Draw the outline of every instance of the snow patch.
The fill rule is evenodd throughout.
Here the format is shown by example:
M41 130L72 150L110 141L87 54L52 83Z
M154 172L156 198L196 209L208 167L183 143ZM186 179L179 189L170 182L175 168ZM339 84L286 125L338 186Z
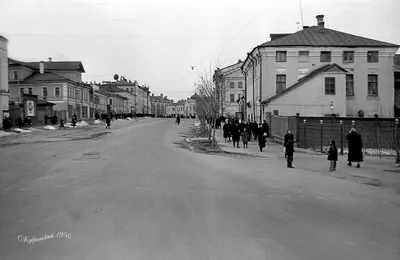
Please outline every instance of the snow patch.
M81 127L90 125L86 122L84 121L83 121L76 123L76 126Z
M127 116L126 120L132 120L132 118L128 117Z
M100 120L98 120L98 119L94 121L94 124L104 124L104 122Z
M49 130L56 130L56 128L52 126L48 125L44 126L44 129Z
M3 131L0 131L0 137L9 136L9 135L13 135L14 133L7 132Z
M19 133L30 133L34 131L31 130L27 130L18 128L14 128L13 131Z

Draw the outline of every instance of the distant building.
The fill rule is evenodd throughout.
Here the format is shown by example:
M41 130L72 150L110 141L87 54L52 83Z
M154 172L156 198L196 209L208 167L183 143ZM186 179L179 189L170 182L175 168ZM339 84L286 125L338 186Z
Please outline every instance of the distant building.
M185 117L196 117L196 102L195 97L196 99L196 94L194 94L194 95L187 99L184 103L184 112Z
M261 121L270 114L292 116L299 112L301 116L331 116L332 114L351 117L363 114L366 116L395 117L395 90L393 86L394 78L394 57L400 46L398 45L366 38L326 28L323 15L317 15L317 26L304 26L302 30L295 33L271 34L271 41L256 46L248 55L241 68L245 75L246 93L246 119Z
M245 78L241 71L241 67L244 63L240 60L235 64L231 65L224 68L218 69L214 72L213 80L216 85L216 87L220 101L220 115L227 117L238 117L243 119L244 109L245 101L244 103L245 88L244 84Z
M8 50L7 48L8 40L0 35L0 126L2 125L2 121L4 117L5 116L9 117L9 101L10 95L8 79L8 65L7 67L8 59Z
M173 100L168 100L168 98L167 96L163 96L163 94L160 94L160 96L155 96L153 93L150 97L151 108L151 112L150 113L156 116L166 116L167 114L167 105L171 103L172 101Z

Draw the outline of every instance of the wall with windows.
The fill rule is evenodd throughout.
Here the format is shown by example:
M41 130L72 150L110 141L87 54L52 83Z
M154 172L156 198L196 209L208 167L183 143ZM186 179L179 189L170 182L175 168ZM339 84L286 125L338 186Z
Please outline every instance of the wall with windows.
M314 70L324 65L335 63L347 70L349 75L354 75L347 78L347 104L348 110L346 114L350 116L356 115L359 110L363 110L366 117L377 113L380 117L394 117L394 91L393 84L394 80L393 67L393 59L397 49L393 48L335 48L295 47L291 48L287 48L265 48L261 49L262 62L262 78L263 92L262 99L264 100L274 95L296 83L299 79ZM252 94L252 83L248 81L248 101ZM256 65L256 76L261 67L259 61ZM247 80L251 80L251 74Z
M284 116L294 116L298 112L302 116L326 116L334 113L339 116L346 116L346 90L345 92L346 77L345 73L328 72L330 73L323 73L313 78L292 90L273 100L264 107L264 112L269 112L272 114L278 114Z

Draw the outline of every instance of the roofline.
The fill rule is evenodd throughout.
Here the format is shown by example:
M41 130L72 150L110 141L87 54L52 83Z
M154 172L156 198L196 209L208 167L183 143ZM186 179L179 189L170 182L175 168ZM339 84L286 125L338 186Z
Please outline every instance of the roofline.
M0 34L0 39L4 40L7 44L9 41L8 39L1 35Z
M267 104L273 100L280 97L289 92L294 89L293 88L293 87L297 87L314 78L318 75L328 70L333 67L337 67L341 70L346 73L348 71L339 65L335 63L333 63L331 64L324 65L310 72L311 73L318 70L322 70L308 78L306 78L302 82L300 78L296 83L292 84L289 88L287 88L283 91L261 102L261 104ZM298 84L297 86L295 85Z
M270 48L289 47L331 47L350 48L400 48L400 45L397 45L393 44L392 46L384 45L385 46L381 45L269 45L265 46L261 45L258 47L263 48Z

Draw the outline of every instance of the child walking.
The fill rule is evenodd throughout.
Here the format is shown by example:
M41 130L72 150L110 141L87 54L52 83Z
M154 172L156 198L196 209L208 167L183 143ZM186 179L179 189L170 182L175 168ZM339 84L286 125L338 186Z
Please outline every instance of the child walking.
M332 140L330 144L330 147L328 153L328 160L331 162L330 165L329 171L332 172L332 171L336 171L336 164L338 160L338 150L335 143L335 140Z
M244 130L242 134L243 147L246 148L248 148L248 140L249 138L248 133L246 128L244 128Z
M287 167L290 168L294 168L292 164L293 162L293 155L295 150L294 149L293 141L291 140L289 140L286 145L285 154L286 159L287 157Z

